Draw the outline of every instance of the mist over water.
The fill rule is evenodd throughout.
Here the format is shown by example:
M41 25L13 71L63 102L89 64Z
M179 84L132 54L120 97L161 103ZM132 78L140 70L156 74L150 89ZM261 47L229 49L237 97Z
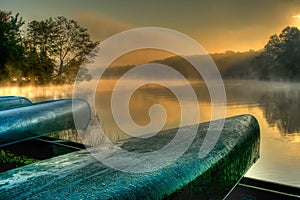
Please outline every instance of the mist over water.
M17 86L16 85L12 86L1 86L0 89L0 96L21 96L25 97L29 99L33 102L37 102L51 100L62 99L67 98L71 98L72 96L73 89L73 85L69 85L67 84L65 85L45 85L37 86L33 85Z
M257 162L248 172L245 176L298 186L300 186L300 112L300 83L276 82L246 81L238 81L226 81L225 86L227 98L227 117L247 113L254 115L258 119L261 130L261 157ZM167 119L163 129L167 129L177 127L180 123L180 107L175 95L168 89L156 84L147 84L136 90L130 100L129 110L132 118L137 125L144 126L150 123L150 119L148 113L150 107L154 104L160 104L165 108L167 115ZM110 103L112 91L116 82L115 80L101 80L101 86L97 87L96 100L96 110L98 115L101 120L100 123L109 139L115 142L130 137L119 129L114 121L111 110L111 103ZM72 98L73 85L49 85L47 86L9 86L0 88L0 96L11 95L23 96L28 98L35 102L55 99ZM202 82L193 82L192 85L197 94L200 113L200 119L188 119L186 125L211 120L211 102L206 85ZM69 134L64 132L59 135L60 138L80 142L79 137L75 134ZM178 87L184 91L185 85L172 80L172 87ZM192 101L189 96L182 96L183 100L187 102ZM99 141L93 141L95 145L101 143L100 138ZM156 116L156 120L160 120L160 116ZM128 87L130 87L130 82L128 82Z

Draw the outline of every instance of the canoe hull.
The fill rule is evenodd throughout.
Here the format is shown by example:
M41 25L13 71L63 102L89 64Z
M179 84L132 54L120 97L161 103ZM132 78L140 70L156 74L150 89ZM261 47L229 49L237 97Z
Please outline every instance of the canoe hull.
M13 96L0 96L0 111L21 106L30 105L33 103L28 99L23 97Z
M90 110L89 106L85 101L79 100L74 100L69 99L65 100L60 100L37 103L15 108L0 111L0 147L6 145L40 136L64 130L75 129L73 114L84 116L87 117L82 117L83 121L81 124L83 129L87 125L90 119Z
M199 150L208 128L208 123L200 124L198 130L196 137L189 149L176 161L165 167L155 171L140 174L134 173L128 173L109 168L93 157L88 150L83 150L60 156L2 173L0 180L0 196L6 199L23 198L33 198L40 199L51 198L82 199L94 198L95 199L160 199L164 198L179 199L222 199L237 183L251 166L259 158L259 144L260 136L258 123L255 118L249 115L244 115L226 119L222 133L217 143L212 151L205 158L198 158ZM156 149L158 145L165 143L176 133L176 129L161 131L157 136L148 139L132 138L121 144L121 148L138 153L146 150ZM100 146L92 151L105 155L109 155L105 146ZM189 134L189 127L185 127L186 134Z

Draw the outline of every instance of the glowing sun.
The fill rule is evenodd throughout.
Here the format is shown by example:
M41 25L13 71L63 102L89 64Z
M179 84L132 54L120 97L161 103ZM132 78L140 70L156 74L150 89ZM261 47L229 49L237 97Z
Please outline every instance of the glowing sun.
M293 15L295 16L291 16L296 20L293 20L292 24L295 24L293 25L299 28L300 28L300 15Z
M300 15L296 15L292 17L295 18L299 20L300 20Z

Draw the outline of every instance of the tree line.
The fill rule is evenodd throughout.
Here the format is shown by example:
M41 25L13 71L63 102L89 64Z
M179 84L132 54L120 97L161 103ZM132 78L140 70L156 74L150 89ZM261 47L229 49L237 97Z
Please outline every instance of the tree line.
M87 56L98 44L98 42L92 41L87 30L79 25L77 21L60 16L53 18L51 17L45 20L37 21L35 20L28 23L25 30L24 28L25 22L19 14L13 15L12 12L0 11L0 82L12 81L15 82L29 82L38 84L57 83L70 83L74 82L79 68L83 61L89 62L93 58ZM87 73L80 73L82 76L77 78L89 80L92 77Z
M247 52L236 52L228 51L224 53L211 55L218 67L221 73L223 78L243 79L271 81L300 81L300 33L299 28L287 26L278 34L274 34L269 37L269 39L265 45L261 50L255 51L251 50Z
M283 81L300 81L300 33L299 28L287 26L279 34L275 34L271 36L264 47L260 50L251 50L243 52L226 51L225 53L219 53L209 54L214 61L224 79L238 79ZM200 79L192 65L181 57L179 56L175 56L160 60L150 61L152 62L164 64L173 68L189 79ZM135 65L129 65L127 66L116 66L107 70L103 75L104 77L111 78L118 78L124 74L129 70L135 67ZM199 59L201 59L200 55Z
M252 67L250 71L254 78L256 77L263 80L267 80L300 81L300 30L296 27L292 27L288 26L283 29L279 35L275 34L270 37L268 41L260 55L256 57L252 60Z
M60 16L39 21L34 20L28 23L24 29L25 23L20 14L13 15L12 12L0 11L0 82L12 81L20 83L25 82L29 82L38 84L57 83L70 83L74 82L79 68L84 61L89 62L93 60L91 55L87 60L87 56L99 43L96 41L92 41L87 30L79 25L77 21ZM263 49L259 51L239 52L228 51L224 53L211 55L224 78L271 80L300 81L300 32L298 28L287 26L278 34L272 35ZM190 65L178 57L169 58L156 62L168 65L180 71L188 77L193 78L195 73ZM119 67L108 70L107 76L112 78L125 73L134 66L119 66ZM82 81L92 79L86 69L86 73L80 73Z

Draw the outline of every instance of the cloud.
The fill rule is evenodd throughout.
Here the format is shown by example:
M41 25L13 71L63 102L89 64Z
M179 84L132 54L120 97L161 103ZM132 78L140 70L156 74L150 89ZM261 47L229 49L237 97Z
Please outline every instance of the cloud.
M93 39L101 42L102 41L111 36L118 33L129 29L134 28L134 26L128 23L123 22L116 19L110 16L94 12L78 12L74 17L82 26L88 29L88 31Z
M264 1L244 1L236 2L228 1L220 2L220 4L215 4L210 11L212 14L202 13L202 18L198 22L198 26L194 26L188 30L192 37L202 44L209 52L223 52L227 50L244 51L251 49L262 49L272 34L279 33L285 26L298 26L299 28L300 23L294 16L300 13L300 1L281 1L275 0L273 1L268 0ZM204 16L206 17L204 21Z
M74 12L75 17L82 25L89 29L93 39L101 41L115 34L135 27L156 26L174 29L184 33L194 38L210 52L222 52L231 49L231 50L244 51L251 49L261 49L272 34L280 32L287 25L300 27L300 21L292 16L300 15L300 1L288 0L284 1L278 0L251 1L245 0L237 1L233 0L223 1L210 1L206 0L200 1L192 1L187 3L180 1L150 3L136 4L130 0L126 3L114 4L109 2L101 3L102 10L97 11L89 9Z

